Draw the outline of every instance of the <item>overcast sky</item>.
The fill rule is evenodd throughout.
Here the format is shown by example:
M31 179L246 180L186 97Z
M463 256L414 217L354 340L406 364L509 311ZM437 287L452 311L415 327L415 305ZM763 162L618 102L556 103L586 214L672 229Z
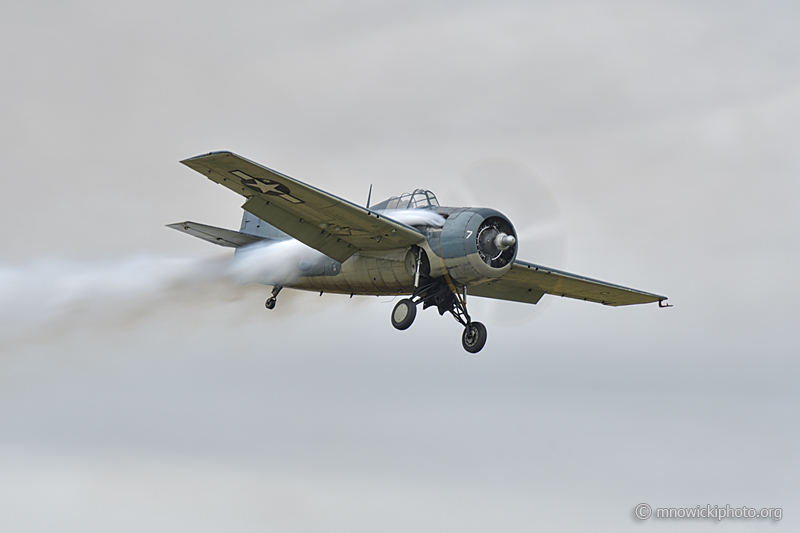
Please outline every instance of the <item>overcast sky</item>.
M782 529L796 530L800 513L799 281L800 11L793 2L249 2L145 2L7 1L0 4L0 149L3 165L0 223L8 232L0 259L0 530L21 532L58 531L614 531L706 531L712 524L634 519L635 505L783 507ZM521 248L520 258L668 296L675 307L637 306L620 309L554 298L541 313L511 303L495 308L475 302L473 315L490 325L488 347L474 356L461 350L459 324L428 309L405 333L390 327L391 299L283 292L274 312L263 309L270 288L208 281L208 272L230 252L163 227L183 219L238 229L242 199L177 162L212 150L230 150L359 204L372 184L374 201L418 187L433 189L444 205L475 197L525 227L556 201L568 253L554 253L547 243ZM486 169L523 168L516 179L468 179L476 165ZM725 523L731 532L766 527L759 520Z

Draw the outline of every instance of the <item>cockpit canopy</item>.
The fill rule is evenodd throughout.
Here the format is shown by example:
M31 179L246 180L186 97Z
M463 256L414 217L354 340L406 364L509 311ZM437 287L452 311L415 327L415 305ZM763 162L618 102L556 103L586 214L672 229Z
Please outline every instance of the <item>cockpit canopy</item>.
M392 197L369 208L379 211L406 209L431 208L439 207L439 203L435 195L431 191L422 189L417 189L412 192L403 193L402 195Z

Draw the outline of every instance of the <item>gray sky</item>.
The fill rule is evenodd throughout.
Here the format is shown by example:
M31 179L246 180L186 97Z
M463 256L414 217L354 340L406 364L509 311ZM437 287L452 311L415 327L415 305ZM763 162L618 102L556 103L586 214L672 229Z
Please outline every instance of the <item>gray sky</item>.
M5 174L0 223L10 230L0 260L0 529L12 531L532 531L704 530L706 521L640 523L631 515L635 505L784 507L783 528L796 529L800 488L797 301L800 102L798 10L792 2L225 2L11 2L0 4L0 136ZM262 308L268 289L204 282L201 265L228 252L163 227L182 219L238 228L242 199L178 164L178 160L221 148L231 150L354 202L363 203L371 183L375 200L417 187L432 188L444 204L471 194L519 222L536 214L519 212L519 197L536 196L540 183L460 192L470 165L491 157L524 165L541 177L557 200L568 239L567 270L669 296L675 308L613 308L559 299L522 325L490 328L488 346L477 356L462 352L458 324L429 310L405 333L390 327L390 300L284 292L274 313ZM726 531L764 527L746 521L728 521ZM519 256L540 263L547 253L533 247ZM496 309L476 304L475 313L488 323Z

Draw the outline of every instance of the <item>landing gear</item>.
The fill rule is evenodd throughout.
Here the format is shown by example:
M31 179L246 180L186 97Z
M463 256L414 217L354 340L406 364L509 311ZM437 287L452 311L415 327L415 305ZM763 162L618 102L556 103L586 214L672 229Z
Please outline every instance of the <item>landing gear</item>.
M391 319L392 325L399 330L405 330L411 326L416 316L416 304L410 299L402 299L397 303L392 312Z
M478 353L484 346L487 339L487 331L485 326L479 322L472 322L466 326L462 335L462 345L465 350L471 353Z
M482 323L472 321L466 306L466 287L462 286L456 289L452 282L448 282L443 278L427 278L426 282L415 290L410 299L401 299L392 310L391 323L397 330L404 330L411 326L416 315L416 305L422 303L423 309L434 306L438 309L440 316L448 312L465 328L462 337L462 346L467 352L477 353L485 346L487 339L487 329Z
M277 297L281 290L282 290L282 286L277 286L277 285L273 287L272 294L265 302L265 307L270 310L274 309L276 305L277 301Z

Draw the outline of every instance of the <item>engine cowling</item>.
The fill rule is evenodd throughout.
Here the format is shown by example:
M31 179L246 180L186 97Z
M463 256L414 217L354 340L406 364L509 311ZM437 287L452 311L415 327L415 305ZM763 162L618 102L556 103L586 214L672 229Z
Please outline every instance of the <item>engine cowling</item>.
M509 270L517 254L517 244L516 233L510 221L498 211L486 208L463 208L449 215L440 233L428 242L442 264L442 269L456 282L466 286L499 278ZM431 269L436 269L433 259Z

